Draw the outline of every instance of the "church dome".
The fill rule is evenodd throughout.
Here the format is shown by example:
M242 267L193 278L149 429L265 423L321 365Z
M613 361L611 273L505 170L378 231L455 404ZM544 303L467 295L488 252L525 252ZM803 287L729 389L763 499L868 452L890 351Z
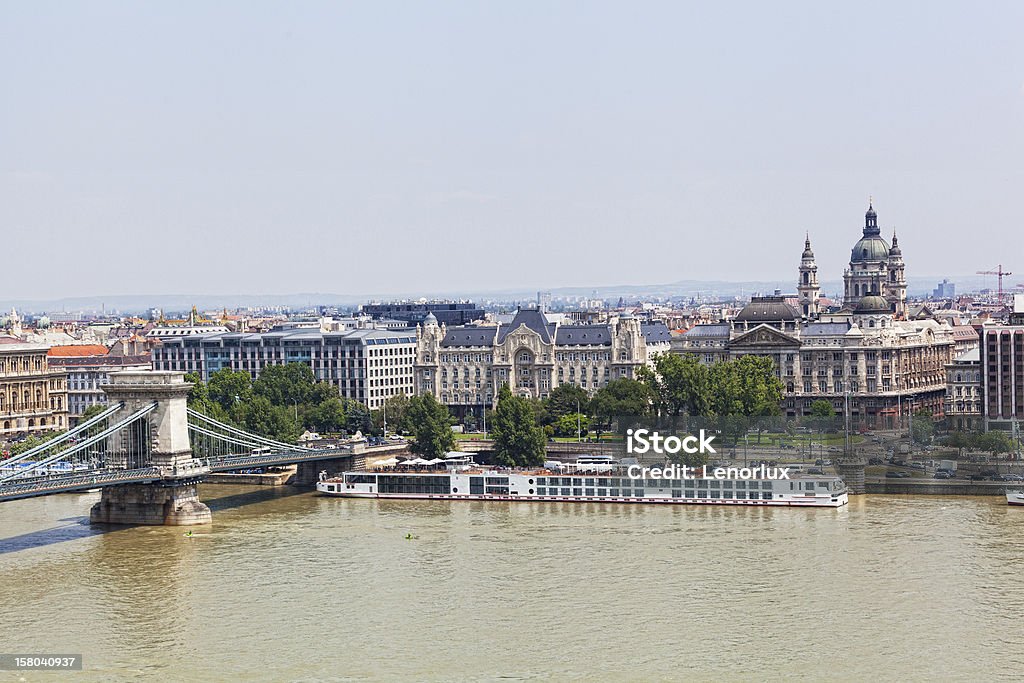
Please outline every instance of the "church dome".
M876 294L864 296L858 303L855 310L856 313L887 313L892 311L888 301L882 296Z
M755 297L736 315L735 322L755 323L795 321L798 317L796 310L786 302L782 296L765 296L763 297Z
M438 325L438 320L432 312L428 312L427 316L423 320L423 325Z
M855 244L851 252L851 263L873 261L883 261L888 258L890 251L889 244L880 236L874 235L872 236L864 236Z

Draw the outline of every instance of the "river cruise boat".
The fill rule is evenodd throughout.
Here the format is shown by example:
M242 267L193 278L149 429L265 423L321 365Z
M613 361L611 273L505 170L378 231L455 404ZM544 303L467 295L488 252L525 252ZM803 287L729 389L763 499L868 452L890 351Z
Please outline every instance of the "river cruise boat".
M1006 494L1007 503L1012 506L1024 506L1024 491L1007 491Z
M506 470L474 469L465 471L448 470L389 472L353 471L317 482L317 491L328 496L371 498L628 503L747 505L803 507L838 507L848 504L846 484L836 476L812 476L799 474L787 479L727 479L705 478L667 479L635 479L620 473L565 474L549 470Z

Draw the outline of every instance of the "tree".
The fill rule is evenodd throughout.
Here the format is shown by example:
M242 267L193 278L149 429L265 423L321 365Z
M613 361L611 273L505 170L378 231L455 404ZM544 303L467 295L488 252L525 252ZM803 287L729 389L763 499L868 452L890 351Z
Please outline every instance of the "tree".
M256 395L265 397L274 405L280 406L301 404L309 402L316 379L310 366L304 363L290 363L283 365L270 365L263 368L253 386L253 390Z
M327 399L309 409L305 414L305 424L318 432L339 432L346 426L348 417L343 402L339 397Z
M709 414L712 402L711 374L707 366L701 364L695 355L660 354L654 357L654 368L641 367L638 373L639 378L650 387L656 412L661 416L676 417L683 415L700 416Z
M584 436L588 434L590 421L587 416L581 413L571 413L562 416L556 420L553 426L553 434L562 437L571 437Z
M246 430L258 434L283 442L295 442L299 435L299 427L289 411L282 406L273 405L265 396L256 396L247 402L238 404L233 410Z
M963 431L958 430L951 433L945 440L945 445L949 447L957 449L958 457L962 457L964 449L972 446L973 441L970 435L963 432Z
M547 412L556 423L563 416L580 412L588 415L590 398L586 390L576 385L570 384L561 384L552 390L546 402Z
M514 396L507 385L501 388L491 430L493 435L495 459L502 464L510 466L539 466L544 462L545 452L545 440L543 428L537 426L533 408L528 399Z
M346 416L345 429L352 434L358 431L364 433L369 433L372 427L372 421L369 409L363 404L353 399L345 399L343 403Z
M591 401L591 411L598 419L599 425L598 429L604 428L611 429L614 421L618 423L619 431L624 434L639 418L648 414L651 402L651 390L647 384L633 379L621 378L610 382L596 392Z
M447 453L456 449L456 441L451 428L453 421L448 409L429 394L410 398L405 418L409 430L413 435L412 451L428 459L443 458Z
M229 410L235 403L240 401L245 402L251 400L253 384L249 373L245 371L236 371L225 368L211 374L207 387L208 398L225 410Z
M930 443L934 434L935 426L931 411L923 409L915 414L911 419L911 437L914 442L921 444Z
M832 405L829 401L822 399L813 401L810 407L810 415L809 424L816 430L823 433L833 426L836 414Z
M825 418L831 418L835 416L835 411L832 405L829 401L822 399L813 401L810 407L810 415L814 417Z
M993 457L997 457L1001 454L1011 452L1014 448L1014 444L1012 440L1006 433L999 431L988 431L990 432L976 433L974 441L974 445L977 449L991 453Z

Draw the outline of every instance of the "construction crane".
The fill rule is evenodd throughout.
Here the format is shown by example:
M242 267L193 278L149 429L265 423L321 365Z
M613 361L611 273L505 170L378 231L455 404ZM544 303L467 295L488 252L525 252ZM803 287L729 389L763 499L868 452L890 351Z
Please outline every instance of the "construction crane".
M1004 301L1003 277L1014 274L1008 271L1004 271L1002 266L1000 263L995 271L977 271L977 274L988 275L998 275L998 301L1001 305Z

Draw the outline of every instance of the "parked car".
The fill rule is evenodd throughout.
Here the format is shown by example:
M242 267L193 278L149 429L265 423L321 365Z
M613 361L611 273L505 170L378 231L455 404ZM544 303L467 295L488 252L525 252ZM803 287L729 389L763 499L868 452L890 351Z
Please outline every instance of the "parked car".
M807 470L808 475L809 474L822 475L824 474L824 470L822 468L818 467L812 467Z
M885 476L888 478L907 478L910 476L909 473L900 471L888 471Z
M933 476L934 479L950 479L952 478L951 474L945 471L935 471L935 473Z
M877 457L873 457L868 460L868 465L880 465L884 464L882 459Z
M970 480L973 481L982 481L986 479L986 478L983 474L979 473L972 473L970 476Z

